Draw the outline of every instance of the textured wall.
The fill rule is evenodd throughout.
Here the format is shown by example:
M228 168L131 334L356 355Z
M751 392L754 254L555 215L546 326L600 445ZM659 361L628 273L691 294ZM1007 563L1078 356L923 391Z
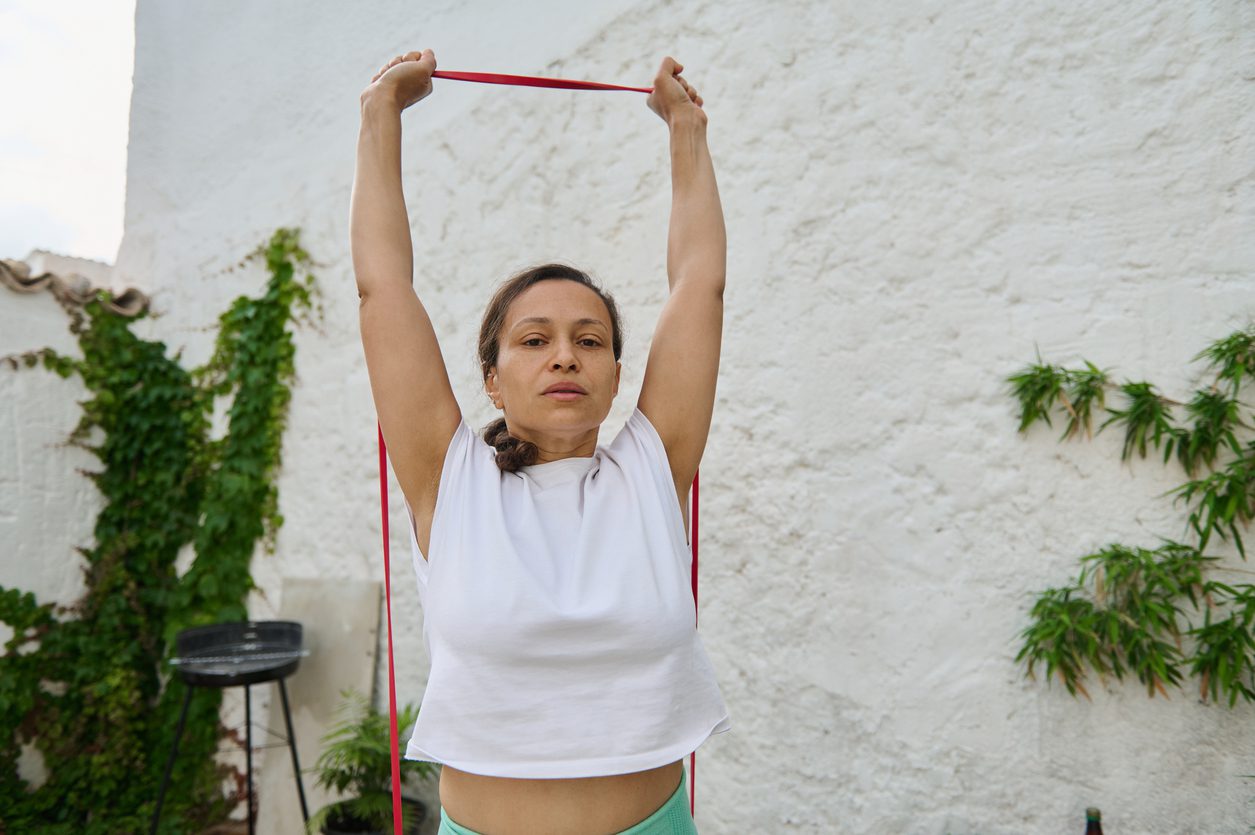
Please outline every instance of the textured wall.
M151 291L165 316L144 326L200 362L212 341L206 327L234 295L260 287L259 272L224 270L279 225L302 225L328 299L324 329L298 334L298 383L285 453L278 557L256 559L258 618L273 614L284 576L376 576L379 570L374 417L359 340L346 230L360 87L392 53L431 45L445 69L500 70L647 85L662 55L675 54L705 99L730 243L724 361L712 437L704 463L701 628L733 715L733 729L700 749L697 821L703 832L1079 833L1085 805L1100 805L1112 832L1241 832L1251 820L1255 742L1249 710L1202 706L1187 692L1151 701L1136 687L1093 688L1093 704L1024 680L1012 660L1033 591L1073 578L1078 556L1111 541L1144 545L1182 533L1182 514L1159 495L1182 479L1152 461L1120 465L1118 436L1061 446L1048 428L1021 438L1002 378L1031 360L1092 361L1184 399L1202 377L1190 356L1249 320L1254 263L1255 7L1246 2L984 3L680 2L531 5L527 10L448 2L420 17L414 4L378 4L369 18L336 3L175 5L139 0L126 229L115 280ZM623 394L607 425L607 439L631 410L655 316L663 300L669 188L665 128L638 94L509 89L438 81L435 94L405 115L404 174L416 250L416 285L434 318L463 408L479 424L491 417L474 375L474 330L491 286L517 267L555 257L589 268L620 295L629 327ZM427 674L400 502L392 504L399 696L417 702Z
M6 361L0 364L0 537L0 585L33 592L41 602L71 603L86 589L80 566L86 563L71 549L75 545L90 545L95 518L100 508L100 494L89 480L75 473L78 468L95 471L100 461L84 449L64 444L82 414L76 404L91 395L77 375L66 379L42 367L12 369ZM79 352L65 312L47 289L21 294L0 285L0 357L48 347L64 355L77 356ZM0 637L7 641L13 632L7 625L0 623Z

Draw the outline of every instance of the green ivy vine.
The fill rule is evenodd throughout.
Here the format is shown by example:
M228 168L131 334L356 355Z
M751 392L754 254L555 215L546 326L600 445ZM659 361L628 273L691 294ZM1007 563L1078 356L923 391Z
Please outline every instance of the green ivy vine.
M310 310L316 293L313 274L296 275L311 263L295 229L281 229L236 266L262 258L271 276L260 298L240 297L220 317L214 352L204 366L187 372L160 342L142 340L130 330L133 320L109 312L110 292L102 289L80 312L69 311L82 359L43 349L5 358L14 369L42 365L63 377L78 374L91 394L67 442L90 451L101 463L101 470L86 473L103 497L91 548L75 548L85 559L86 593L66 608L38 602L32 593L0 586L0 619L14 630L0 661L0 832L107 833L147 831L184 691L181 681L168 675L177 632L189 626L245 618L251 559L259 539L270 554L282 520L275 484L294 371L294 345L288 324ZM243 785L243 774L214 762L220 742L232 736L219 722L220 689L196 688L162 816L162 832L189 832L226 819L242 792L222 792L224 779ZM16 768L21 745L31 742L42 756L48 780L36 788L24 781ZM217 398L232 396L224 438L210 438L211 419ZM196 558L181 577L176 571L177 552L191 542Z
M1113 543L1081 558L1082 568L1074 583L1041 592L1030 612L1031 624L1020 634L1023 644L1016 657L1031 678L1040 664L1049 680L1058 677L1071 695L1089 695L1084 685L1088 672L1120 679L1132 674L1151 695L1168 695L1168 686L1181 687L1187 675L1198 678L1200 698L1228 702L1255 700L1255 585L1216 578L1249 572L1222 565L1220 557L1203 553L1214 537L1234 544L1244 562L1247 556L1241 533L1255 515L1255 443L1239 397L1243 381L1255 380L1255 330L1255 325L1217 341L1192 359L1206 361L1215 378L1186 402L1173 401L1147 382L1112 383L1108 372L1084 360L1085 367L1069 369L1039 361L1005 379L1020 406L1020 433L1039 420L1050 425L1052 412L1067 415L1060 441L1081 435L1093 438L1092 419L1096 408L1108 413L1098 432L1113 422L1125 426L1121 460L1147 456L1150 448L1162 453L1163 464L1175 460L1189 479L1163 495L1174 495L1173 505L1185 504L1191 543L1161 537L1155 548ZM1122 408L1107 408L1104 399L1114 389L1123 399Z

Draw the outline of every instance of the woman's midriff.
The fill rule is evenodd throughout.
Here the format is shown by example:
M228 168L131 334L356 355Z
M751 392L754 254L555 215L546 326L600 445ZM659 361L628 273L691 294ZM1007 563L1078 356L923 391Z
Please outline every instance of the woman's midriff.
M594 835L610 835L629 828L658 810L679 787L683 769L683 760L644 771L588 778L530 779L492 777L461 771L446 765L442 766L439 791L441 805L452 820L469 829L488 835Z

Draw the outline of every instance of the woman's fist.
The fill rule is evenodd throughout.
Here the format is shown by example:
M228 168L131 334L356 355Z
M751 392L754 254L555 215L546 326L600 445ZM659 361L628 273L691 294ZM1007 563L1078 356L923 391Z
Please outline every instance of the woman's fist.
M363 96L378 90L396 102L401 111L432 93L431 77L436 68L436 61L434 53L430 48L420 51L413 51L395 57L378 71L373 77Z
M680 76L683 66L669 56L664 58L655 77L653 91L647 99L647 105L666 122L670 125L677 116L692 116L698 119L702 125L706 124L706 115L702 108L703 100L696 89Z

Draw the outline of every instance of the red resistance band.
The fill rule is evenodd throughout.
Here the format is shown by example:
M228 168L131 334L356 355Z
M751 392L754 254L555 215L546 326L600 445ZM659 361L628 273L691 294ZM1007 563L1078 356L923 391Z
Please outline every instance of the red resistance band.
M475 72L443 71L437 70L432 72L432 77L472 82L565 89L588 90L616 90L652 93L652 88L633 87L607 84L587 81Z
M394 835L402 835L402 815L395 682L390 585L389 527L387 477L387 453L381 426L377 422L384 562L385 590L387 616L390 749Z
M393 811L394 819L394 835L402 835L401 826L402 819L397 718L396 704L390 581L387 457L386 447L381 427L377 423L381 503L388 646L388 678ZM699 474L695 474L691 490L690 511L690 536L692 555L691 575L695 612L697 608L698 594L698 542ZM690 782L690 813L695 815L695 773L696 751L690 754L689 776Z
M394 834L402 835L401 795L391 605L387 474L387 454L381 426L377 424L378 434L380 482L388 645L388 674L393 813ZM449 71L437 71L432 74L433 78L505 85L580 90L628 91L652 93L654 88L624 86L585 81L489 73ZM690 515L690 537L692 553L692 584L696 612L698 596L698 497L699 481L696 474L691 488ZM696 751L691 753L689 770L690 790L690 813L695 815L695 775Z

